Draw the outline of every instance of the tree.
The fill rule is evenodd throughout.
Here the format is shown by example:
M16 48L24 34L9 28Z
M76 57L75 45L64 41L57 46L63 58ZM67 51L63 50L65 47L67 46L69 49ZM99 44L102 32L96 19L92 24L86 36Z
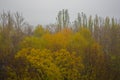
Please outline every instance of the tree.
M71 29L67 28L62 30L61 31L54 34L50 34L50 33L44 35L43 38L45 42L46 40L46 48L52 51L57 51L61 49L66 49L68 43L70 39L72 33Z
M4 80L9 79L11 78L12 80L11 76L9 75L14 75L15 72L14 71L12 66L15 64L14 61L15 60L14 57L15 54L20 48L19 44L21 40L22 40L25 35L23 33L22 29L20 25L24 26L21 24L24 23L24 19L23 21L22 16L19 16L18 12L17 15L18 16L20 17L15 17L16 13L14 16L12 13L8 12L7 13L3 12L3 14L1 14L0 20L1 18L0 25L1 23L0 30L0 66L1 64L0 68L2 69L0 72L0 79ZM19 25L19 28L16 28L16 25ZM21 23L16 23L19 22L19 19Z
M93 32L93 23L92 16L90 16L89 19L88 24L89 22L88 27L91 32Z
M79 73L83 70L84 66L82 63L81 57L76 55L76 53L70 53L64 49L62 49L58 51L54 53L53 52L53 57L55 64L59 67L61 74L61 75L63 79L64 80L76 80L81 79L81 73Z
M57 80L55 79L60 80L61 79L61 75L58 67L53 63L53 59L49 50L43 50L31 48L32 49L28 48L29 49L25 48L27 49L23 49L17 53L16 58L22 58L22 57L26 59L30 64L33 68L37 74L37 75L36 74L34 78L33 76L33 80L35 79L46 80ZM36 79L35 77L37 76L38 74L38 76ZM29 75L30 78L32 75Z
M45 30L42 26L43 25L39 25L35 28L34 32L34 36L39 37L40 37L44 34L45 34L46 31Z
M58 29L59 32L62 28L64 28L68 27L69 23L69 15L68 10L64 10L64 8L61 12L60 10L57 17Z

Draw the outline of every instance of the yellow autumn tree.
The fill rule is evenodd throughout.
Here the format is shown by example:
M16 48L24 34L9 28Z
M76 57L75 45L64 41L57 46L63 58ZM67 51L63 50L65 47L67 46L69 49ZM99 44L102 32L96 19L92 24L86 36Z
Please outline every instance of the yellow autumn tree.
M43 80L61 80L61 74L59 68L54 64L53 59L49 50L45 50L47 49L40 51L42 50L31 48L33 49L27 48L29 49L25 48L27 49L23 49L17 53L16 58L20 58L21 57L22 58L23 57L29 62L31 66L33 66L37 73L38 73L39 77L38 79Z
M47 42L45 41L46 40L41 37L29 36L27 37L26 37L22 40L20 44L21 48L34 48L41 49L45 49Z
M54 34L52 34L48 33L43 36L43 38L46 42L47 43L46 48L52 51L56 51L62 49L66 49L67 46L71 36L72 32L69 28L65 28L67 29L64 29L61 31Z
M83 70L84 66L82 63L81 57L76 55L75 53L70 53L64 49L62 49L52 54L53 56L54 61L57 66L59 67L63 80L77 80L81 78L81 73L79 73Z
M35 29L33 33L34 36L39 37L43 36L44 34L48 32L48 30L44 29L42 25L37 25L39 26L35 27Z

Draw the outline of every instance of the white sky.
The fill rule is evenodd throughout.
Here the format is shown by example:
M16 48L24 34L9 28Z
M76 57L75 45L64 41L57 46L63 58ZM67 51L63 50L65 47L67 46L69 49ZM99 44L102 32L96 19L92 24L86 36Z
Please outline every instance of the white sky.
M83 12L87 14L87 16L91 15L95 16L95 14L99 14L98 15L103 17L108 16L113 17L113 16L117 18L120 18L120 0L0 0L0 13L1 13L4 11L2 10L7 11L11 11L13 13L17 11L23 14L23 16L27 22L28 22L33 25L41 24L46 25L44 24L54 23L56 22L56 18L58 11L62 10L63 9L68 9L70 16L71 22L77 17L77 13L79 12Z

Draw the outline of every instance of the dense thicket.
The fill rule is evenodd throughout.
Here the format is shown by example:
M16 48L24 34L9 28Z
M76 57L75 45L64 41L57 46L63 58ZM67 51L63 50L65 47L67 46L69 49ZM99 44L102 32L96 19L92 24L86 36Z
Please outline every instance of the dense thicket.
M107 17L105 18L98 17L97 14L93 19L92 16L87 17L84 13L79 13L77 18L72 25L71 23L70 25L69 15L67 10L63 10L58 13L57 19L57 23L55 24L45 26L47 27L42 27L40 24L33 29L29 24L25 23L24 18L18 13L12 14L9 12L1 14L0 21L0 80L119 80L120 78L120 27L120 23L118 23L116 19Z

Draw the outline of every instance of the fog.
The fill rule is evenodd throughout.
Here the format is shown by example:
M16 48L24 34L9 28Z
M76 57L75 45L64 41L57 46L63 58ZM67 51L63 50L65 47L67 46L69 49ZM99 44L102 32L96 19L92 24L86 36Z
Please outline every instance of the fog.
M43 25L52 23L56 23L56 17L58 13L58 11L62 10L63 9L68 9L70 16L71 23L77 16L78 11L79 12L83 12L89 16L90 15L95 16L95 14L99 14L98 15L103 17L108 16L113 17L120 18L120 10L119 8L120 0L0 0L0 13L2 13L4 11L11 11L13 13L17 11L22 14L26 21L33 25L41 24Z

